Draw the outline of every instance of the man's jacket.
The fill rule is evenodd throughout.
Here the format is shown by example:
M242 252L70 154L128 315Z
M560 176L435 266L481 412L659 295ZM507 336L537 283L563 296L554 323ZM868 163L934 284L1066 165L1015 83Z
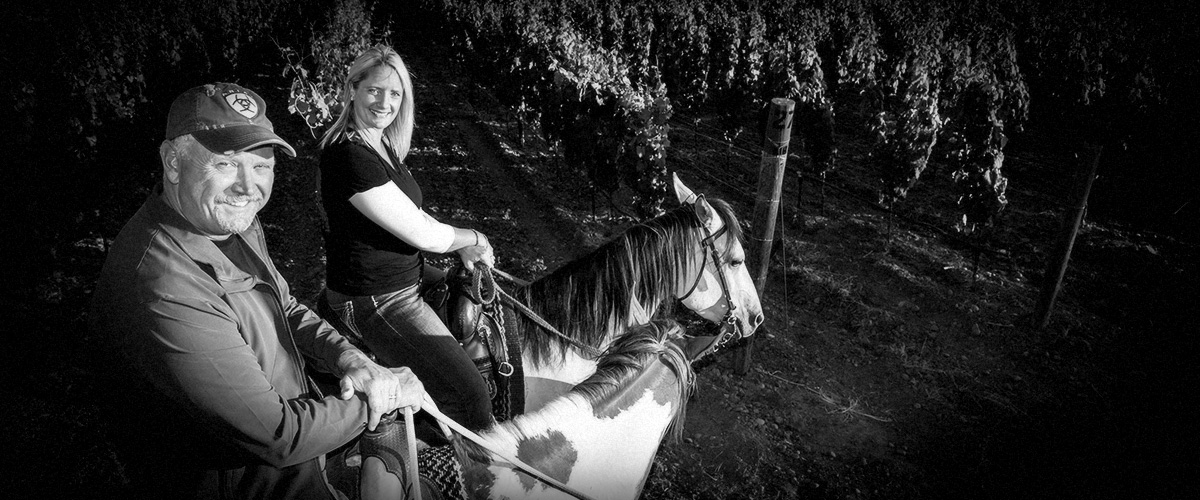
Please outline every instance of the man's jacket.
M125 443L136 458L130 475L143 486L144 493L160 498L332 498L323 470L324 455L355 438L365 427L368 407L359 396L345 402L333 396L322 397L305 373L306 365L339 376L337 357L354 347L289 293L289 288L269 258L259 221L240 234L267 274L257 278L238 269L211 240L201 235L175 210L161 200L157 189L119 234L112 245L96 289L89 320L94 336L113 355L107 361L120 420L133 430Z

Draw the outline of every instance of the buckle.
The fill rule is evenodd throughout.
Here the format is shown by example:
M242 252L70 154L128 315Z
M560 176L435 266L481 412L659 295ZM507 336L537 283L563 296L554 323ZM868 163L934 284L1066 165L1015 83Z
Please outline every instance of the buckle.
M497 373L502 376L507 377L511 376L515 371L514 365L506 361L498 365Z

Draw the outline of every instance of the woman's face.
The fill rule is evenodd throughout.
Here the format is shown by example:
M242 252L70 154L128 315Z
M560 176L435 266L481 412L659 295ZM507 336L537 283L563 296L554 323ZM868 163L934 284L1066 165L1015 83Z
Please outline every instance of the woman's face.
M402 100L404 91L401 80L395 70L385 65L380 65L367 71L365 78L359 82L355 90L353 101L353 107L356 124L359 128L368 128L382 130L391 124L398 114Z

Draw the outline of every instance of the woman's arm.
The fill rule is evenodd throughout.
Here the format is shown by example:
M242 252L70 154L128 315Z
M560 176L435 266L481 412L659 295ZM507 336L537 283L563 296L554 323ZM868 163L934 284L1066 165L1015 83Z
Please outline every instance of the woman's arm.
M494 252L487 237L477 230L452 227L440 222L421 210L393 183L387 183L353 195L350 199L352 205L368 218L401 240L424 252L437 253L446 253L457 251L465 267L471 271L477 262L492 268L495 264Z
M369 219L396 237L421 251L433 253L447 253L478 244L483 245L487 244L486 238L476 231L469 229L457 228L437 221L421 210L393 183L387 183L362 192L354 194L350 199L351 204Z

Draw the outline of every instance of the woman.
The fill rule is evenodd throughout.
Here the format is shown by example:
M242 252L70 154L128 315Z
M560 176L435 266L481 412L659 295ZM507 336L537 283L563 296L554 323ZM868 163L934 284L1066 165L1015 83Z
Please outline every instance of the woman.
M472 430L484 429L492 422L489 392L474 364L419 294L422 275L442 272L424 266L423 252L457 253L468 270L477 264L494 266L493 250L486 236L477 231L440 223L422 210L423 194L404 163L410 144L415 114L411 80L402 59L392 48L380 45L367 50L355 60L343 85L343 111L319 143L323 151L320 159L322 203L329 222L326 234L327 285L319 304L322 313L350 338L362 341L384 366L408 366L417 376L442 411Z

